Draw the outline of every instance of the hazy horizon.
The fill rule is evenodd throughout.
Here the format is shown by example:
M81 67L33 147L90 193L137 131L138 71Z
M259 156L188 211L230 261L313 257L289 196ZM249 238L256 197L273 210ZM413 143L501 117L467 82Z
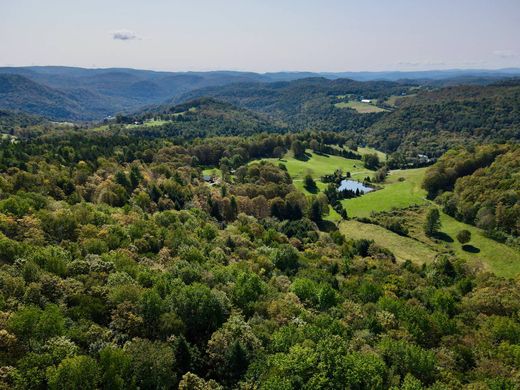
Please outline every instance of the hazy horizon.
M43 64L41 65L0 65L1 68L72 68L90 70L126 69L138 71L143 71L173 73L193 73L216 72L228 72L264 74L289 73L297 73L331 74L354 73L392 73L449 72L480 72L496 72L512 70L516 72L520 72L520 66L491 68L452 68L440 69L436 68L420 69L392 69L370 70L342 70L334 71L320 70L316 71L306 70L297 70L285 69L269 71L256 71L244 69L209 69L211 70L199 69L185 70L181 69L177 70L157 69L142 68L125 66L115 66L98 67L80 66L56 64Z
M98 0L81 3L59 0L21 0L0 4L3 20L0 26L0 66L69 66L89 68L111 68L118 67L164 71L202 71L299 72L419 71L430 70L520 68L520 2L513 0L500 0L495 2L462 0L456 1L441 0L434 3L423 1L399 0L391 3L382 1L363 2L326 0L320 2L287 0L276 2L272 0L243 2L232 0L217 2L198 0L189 2L158 0L148 2L115 0L110 2Z

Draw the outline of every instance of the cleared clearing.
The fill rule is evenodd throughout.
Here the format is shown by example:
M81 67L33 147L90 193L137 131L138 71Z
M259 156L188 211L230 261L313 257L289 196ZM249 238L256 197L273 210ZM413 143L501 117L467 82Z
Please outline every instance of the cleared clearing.
M343 200L342 203L350 217L369 217L372 211L378 212L383 211L388 211L394 208L404 208L413 205L418 205L427 203L425 190L420 187L424 176L425 168L416 168L418 169L400 170L391 171L382 189L368 193L362 196L356 198Z
M327 186L319 180L321 176L333 173L337 169L342 169L344 173L350 172L354 179L361 180L365 177L373 175L373 172L364 168L362 161L344 158L340 156L326 155L313 153L309 150L307 150L308 159L304 160L295 159L291 151L281 159L272 158L259 160L262 161L269 161L275 165L284 164L293 180L295 186L306 193L309 194L303 187L303 179L308 173L315 179L320 190L324 189Z
M340 108L350 108L355 110L359 113L365 114L368 113L374 113L388 111L384 109L379 107L371 103L367 103L358 101L350 101L348 102L343 102L335 103L335 107Z
M363 223L353 220L341 222L339 227L341 232L348 238L357 239L371 239L379 246L387 248L396 256L397 260L402 261L409 260L418 264L427 263L433 261L437 252L423 243L412 238L400 236L382 227L376 225Z

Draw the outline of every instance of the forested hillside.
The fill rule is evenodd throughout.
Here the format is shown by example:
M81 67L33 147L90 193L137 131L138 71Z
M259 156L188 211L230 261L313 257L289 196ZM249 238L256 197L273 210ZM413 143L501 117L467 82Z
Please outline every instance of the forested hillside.
M3 102L20 111L0 111L0 177L0 388L11 389L361 389L514 389L520 387L520 301L517 257L520 214L519 87L515 80L485 87L421 88L411 83L314 78L270 83L241 83L189 92L176 105L172 99L95 123L60 124L21 112L35 110L55 118L87 118L76 92L69 94L17 75L1 76ZM101 89L119 80L118 92L135 74L103 75L89 81ZM154 89L138 82L135 94L155 96ZM110 110L109 89L101 94L109 100L100 110ZM434 163L430 168L395 169Z
M286 126L283 122L271 120L267 115L234 106L228 103L209 98L201 98L177 105L165 105L131 115L118 115L115 120L115 124L129 124L135 131L143 136L166 136L190 139L200 137L220 135L251 135L264 133L281 132L287 131Z
M520 87L517 80L512 79L485 86L460 85L444 88L418 81L371 81L363 82L346 79L307 78L290 81L264 82L279 77L227 72L174 74L125 70L116 71L104 70L92 71L51 69L45 72L22 68L16 74L0 74L0 107L36 114L59 120L79 120L100 119L120 112L118 122L140 122L156 118L168 122L188 120L193 123L175 126L185 129L171 130L171 123L162 123L174 135L187 132L186 126L195 134L239 134L238 127L244 128L243 133L284 130L293 132L316 131L331 131L340 133L358 145L369 145L391 154L391 167L402 167L423 165L418 155L426 155L429 164L453 146L469 143L516 142L520 139L519 128ZM237 108L250 110L249 119L231 124L217 124L215 114L209 120L202 120L203 115L188 111L183 114L183 104L206 97L211 97L213 106L218 101L231 104L217 108L223 120L244 115L245 111L239 114ZM367 106L359 106L362 99L372 102ZM226 129L214 130L215 125ZM75 79L75 88L70 86Z
M486 230L492 235L499 239L506 240L508 236L518 237L520 233L520 149L517 144L513 146L497 145L490 145L477 147L469 150L463 149L450 151L428 170L425 177L424 186L432 198L437 197L437 201L444 206L445 212L465 222L476 225Z
M367 142L388 152L397 152L407 156L413 156L420 153L433 157L438 157L454 146L470 143L519 141L520 137L520 85L517 81L500 85L481 87L458 86L431 91L422 91L412 97L400 100L400 104L396 110L383 117L368 130L366 138Z
M373 114L367 115L359 115L355 110L338 108L334 106L338 96L353 95L358 99L362 97L377 99L404 93L408 90L409 86L405 84L381 81L367 82L359 82L347 79L330 80L322 78L311 78L289 82L269 83L250 83L234 84L220 88L208 88L191 92L176 99L180 101L197 96L212 96L239 106L268 114L272 117L286 122L293 131L313 130L336 131L350 131L355 132L365 128L376 122L382 116Z
M36 116L26 114L21 112L5 110L0 110L0 133L6 133L13 132L17 128L24 128L46 122L44 118Z
M22 76L16 75L0 74L0 105L1 109L17 110L58 120L78 120L91 119L95 117L102 117L107 115L111 112L110 108L104 106L102 99L96 98L92 96L86 91L79 91L72 95L34 82ZM93 102L94 106L86 108L82 105L82 101L88 101Z
M520 87L517 80L507 81L487 86L458 86L445 88L413 87L413 83L371 82L364 83L346 79L333 80L319 79L305 79L289 82L265 84L235 84L219 88L210 88L193 91L178 99L208 95L253 110L265 113L285 122L292 131L319 130L343 132L360 144L367 144L389 153L395 153L392 159L395 166L405 166L411 162L416 163L419 153L431 159L438 158L451 147L469 142L478 143L518 141L520 137L519 128ZM372 99L388 111L375 113L361 113L349 108L339 108L336 103L339 98L347 97L357 102L360 98ZM389 105L386 100L397 95L396 106Z
M0 299L1 321L0 383L3 388L209 389L240 388L278 389L383 388L514 388L519 386L520 302L518 279L506 279L480 273L450 254L439 255L429 264L398 262L390 251L374 243L371 238L351 239L321 220L329 211L328 197L321 193L309 196L298 190L283 164L248 162L255 157L271 157L300 142L296 135L263 135L187 140L177 143L159 133L138 133L146 127L88 130L57 129L41 135L15 132L18 142L3 141L0 151ZM223 175L207 181L201 170L218 161ZM330 134L315 138L332 149L342 142Z

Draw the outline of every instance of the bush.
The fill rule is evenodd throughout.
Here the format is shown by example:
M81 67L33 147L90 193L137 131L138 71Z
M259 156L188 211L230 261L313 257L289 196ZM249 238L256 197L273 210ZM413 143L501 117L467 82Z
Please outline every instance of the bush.
M459 231L456 237L458 241L462 244L464 244L468 243L471 239L471 232L467 230L463 230Z

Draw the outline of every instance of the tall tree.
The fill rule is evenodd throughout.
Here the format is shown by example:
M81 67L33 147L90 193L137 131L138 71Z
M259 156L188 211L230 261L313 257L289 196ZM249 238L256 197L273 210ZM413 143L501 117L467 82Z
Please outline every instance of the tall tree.
M424 226L424 231L428 236L432 236L437 233L441 226L440 215L439 211L437 208L433 208L428 211L428 212Z

